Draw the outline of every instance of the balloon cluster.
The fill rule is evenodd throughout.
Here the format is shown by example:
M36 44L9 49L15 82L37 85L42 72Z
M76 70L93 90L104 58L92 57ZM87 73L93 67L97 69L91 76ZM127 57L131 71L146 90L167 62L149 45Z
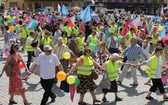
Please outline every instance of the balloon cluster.
M80 84L80 81L79 78L75 77L75 76L69 76L67 77L67 75L65 74L65 72L61 71L57 73L57 75L56 76L59 81L64 81L66 79L66 80L68 84L73 84L73 85L78 86ZM67 77L67 78L66 77Z

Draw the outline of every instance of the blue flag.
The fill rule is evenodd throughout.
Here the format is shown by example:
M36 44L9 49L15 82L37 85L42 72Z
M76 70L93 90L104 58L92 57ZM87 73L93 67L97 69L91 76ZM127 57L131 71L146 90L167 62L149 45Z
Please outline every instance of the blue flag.
M47 14L47 10L45 8L42 13L43 15L46 14Z
M161 32L160 30L159 33L161 39L165 37L166 35L166 30L164 28Z
M36 26L36 22L37 21L33 20L27 25L27 28L31 28L33 31L37 25Z
M84 16L82 18L82 23L88 22L91 21L91 16L90 9L90 5L89 5L84 9L87 10L82 12L84 12Z
M77 16L77 18L82 19L84 16L86 12L88 5L82 12L81 14Z
M64 16L65 14L65 17L68 13L68 12L67 8L63 5L62 6L62 11L61 11Z

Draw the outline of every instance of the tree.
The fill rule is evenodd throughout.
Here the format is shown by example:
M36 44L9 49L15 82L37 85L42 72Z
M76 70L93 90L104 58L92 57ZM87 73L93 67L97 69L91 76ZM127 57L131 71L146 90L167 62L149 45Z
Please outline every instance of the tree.
M164 2L164 0L151 0L151 3L154 10L154 14L156 15L158 10Z

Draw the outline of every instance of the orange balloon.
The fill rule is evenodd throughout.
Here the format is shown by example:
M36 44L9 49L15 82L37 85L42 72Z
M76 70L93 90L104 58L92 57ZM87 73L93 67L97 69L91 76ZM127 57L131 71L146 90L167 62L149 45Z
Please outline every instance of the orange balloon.
M13 26L11 26L10 25L9 30L13 32L15 29L15 27Z
M56 76L58 80L63 81L66 79L66 75L65 72L61 71L59 72L58 72Z

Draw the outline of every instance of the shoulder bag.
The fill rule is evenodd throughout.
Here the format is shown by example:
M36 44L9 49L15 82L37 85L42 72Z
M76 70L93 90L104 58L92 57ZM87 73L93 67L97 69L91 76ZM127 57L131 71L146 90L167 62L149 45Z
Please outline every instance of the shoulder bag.
M111 84L110 81L109 77L108 79L108 74L105 72L103 76L103 78L100 82L100 86L103 88L109 88Z
M91 75L92 79L96 80L97 78L98 80L98 75L93 69Z
M5 71L7 77L10 77L11 76L12 68L12 62L9 62L9 63L6 68Z

